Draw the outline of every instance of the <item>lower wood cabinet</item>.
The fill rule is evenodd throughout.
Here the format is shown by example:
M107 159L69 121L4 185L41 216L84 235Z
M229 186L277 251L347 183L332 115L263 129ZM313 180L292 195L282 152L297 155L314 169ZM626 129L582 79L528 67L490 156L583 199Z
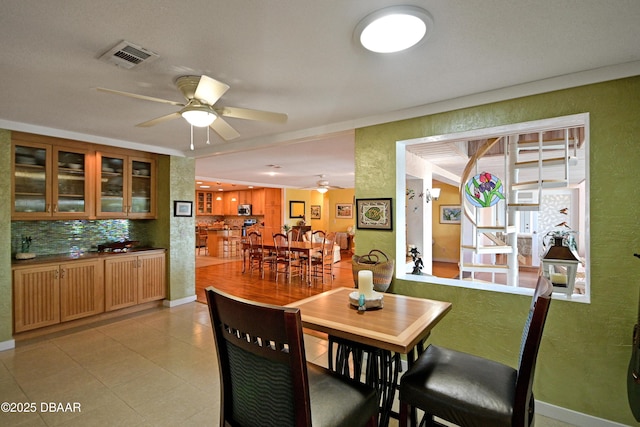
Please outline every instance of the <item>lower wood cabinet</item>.
M142 303L165 298L166 294L165 273L165 253L157 254L136 255L126 256L122 255L105 260L105 310L110 311Z
M104 311L104 293L103 260L92 260L90 261L77 261L61 264L54 264L14 269L13 291L14 295L14 327L16 333L51 325L100 313Z
M14 332L18 333L98 314L151 301L166 298L165 263L165 251L154 250L149 253L121 254L98 259L76 260L60 263L33 264L13 268L13 298Z

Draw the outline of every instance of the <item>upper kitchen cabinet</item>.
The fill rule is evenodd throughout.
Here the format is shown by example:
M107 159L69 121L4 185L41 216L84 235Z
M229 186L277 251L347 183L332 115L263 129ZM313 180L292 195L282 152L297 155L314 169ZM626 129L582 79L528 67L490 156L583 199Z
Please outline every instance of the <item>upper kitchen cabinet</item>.
M98 181L97 190L96 216L102 218L156 218L156 163L154 159L102 152L97 152Z
M31 137L27 134L16 133L12 146L12 219L87 218L92 215L92 203L91 182L93 169L91 151L69 141L69 146L57 144L55 138ZM41 141L50 141L54 143L45 143Z
M196 191L196 202L197 204L196 215L213 215L213 193L208 191Z
M265 211L265 191L264 187L259 189L251 189L252 205L252 215L264 215Z

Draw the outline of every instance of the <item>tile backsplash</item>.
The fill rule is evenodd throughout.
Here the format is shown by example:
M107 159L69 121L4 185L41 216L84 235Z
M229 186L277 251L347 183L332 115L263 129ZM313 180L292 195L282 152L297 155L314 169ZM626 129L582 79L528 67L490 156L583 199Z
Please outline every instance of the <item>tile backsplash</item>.
M72 220L50 221L11 221L11 250L12 256L21 251L22 239L28 237L32 239L29 252L39 255L51 255L72 253L78 251L86 252L96 251L99 244L130 240L139 241L139 246L149 246L151 239L148 225L151 221L141 220L113 219L115 220Z

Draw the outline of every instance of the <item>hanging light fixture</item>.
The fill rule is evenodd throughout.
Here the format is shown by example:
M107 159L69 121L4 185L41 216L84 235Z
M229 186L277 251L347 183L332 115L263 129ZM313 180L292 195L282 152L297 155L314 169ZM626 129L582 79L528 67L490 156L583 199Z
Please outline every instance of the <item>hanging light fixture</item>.
M392 6L372 13L359 22L355 30L354 36L361 45L372 52L381 53L393 53L408 49L429 37L433 24L433 19L427 11L415 6Z
M214 122L217 117L210 106L202 104L195 100L193 100L179 112L183 118L193 126L200 127L208 127Z
M323 194L327 192L329 190L325 187L319 187L316 189L319 193Z

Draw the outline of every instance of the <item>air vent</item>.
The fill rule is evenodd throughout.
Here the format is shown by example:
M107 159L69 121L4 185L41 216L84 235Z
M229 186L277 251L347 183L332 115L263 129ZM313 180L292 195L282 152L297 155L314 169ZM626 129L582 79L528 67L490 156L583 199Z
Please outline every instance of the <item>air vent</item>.
M100 57L99 59L125 69L131 69L143 63L151 62L160 56L156 53L135 44L123 40Z

